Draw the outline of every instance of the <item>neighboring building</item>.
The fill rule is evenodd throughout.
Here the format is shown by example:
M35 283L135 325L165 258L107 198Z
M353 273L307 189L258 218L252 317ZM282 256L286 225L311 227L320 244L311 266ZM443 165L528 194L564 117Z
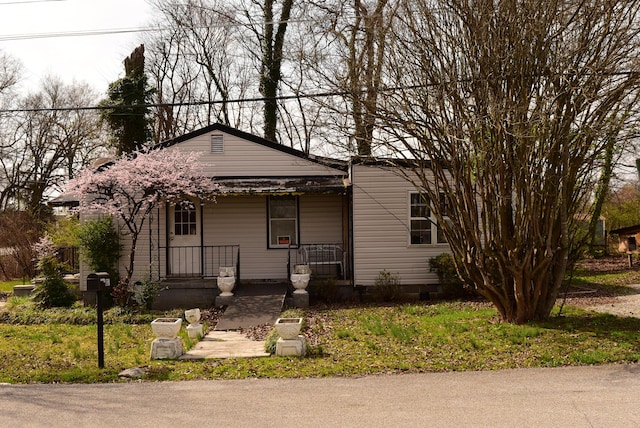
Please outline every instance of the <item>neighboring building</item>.
M222 187L215 203L188 200L181 204L167 205L157 210L137 248L134 280L152 279L168 281L175 294L198 291L199 296L215 297L215 279L221 266L232 266L239 281L267 282L287 281L293 264L304 262L310 264L314 274L333 277L341 284L356 287L373 286L381 270L397 273L402 285L412 286L416 293L437 282L437 276L429 272L429 258L450 250L432 217L412 184L384 164L372 162L348 162L312 156L220 124L215 124L160 144L163 150L203 151L201 161L210 165L209 175ZM127 242L122 253L127 254Z
M631 226L617 229L609 231L609 235L616 235L619 237L618 250L620 252L630 254L640 254L640 249L637 244L640 243L640 225Z

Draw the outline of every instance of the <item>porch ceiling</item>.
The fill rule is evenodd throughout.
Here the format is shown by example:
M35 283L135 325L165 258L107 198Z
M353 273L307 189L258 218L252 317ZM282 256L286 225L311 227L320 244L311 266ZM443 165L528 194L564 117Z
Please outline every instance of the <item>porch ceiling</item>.
M302 176L298 177L217 177L213 179L220 185L220 192L224 194L236 194L240 195L249 194L314 193L343 193L348 185L345 177L339 176Z

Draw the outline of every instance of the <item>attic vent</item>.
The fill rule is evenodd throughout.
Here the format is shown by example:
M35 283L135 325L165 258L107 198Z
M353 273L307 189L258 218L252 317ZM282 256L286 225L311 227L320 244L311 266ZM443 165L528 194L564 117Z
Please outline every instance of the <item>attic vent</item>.
M211 153L224 153L223 136L224 135L211 135Z

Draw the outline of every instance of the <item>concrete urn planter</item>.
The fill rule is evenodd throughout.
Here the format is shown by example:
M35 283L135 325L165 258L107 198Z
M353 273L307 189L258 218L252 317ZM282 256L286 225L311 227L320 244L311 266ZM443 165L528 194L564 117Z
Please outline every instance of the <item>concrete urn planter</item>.
M191 325L200 321L201 317L200 309L199 308L195 308L195 309L186 310L185 313L185 318Z
M180 330L182 323L182 318L159 318L151 321L151 327L154 334L158 339L172 339L176 338Z
M234 277L235 275L235 267L231 266L222 266L219 268L219 272L218 276L221 277Z
M220 267L218 276L217 281L217 285L221 292L220 296L233 296L232 290L235 286L235 267Z
M297 264L295 265L294 266L293 273L296 274L311 274L311 268L306 264Z
M311 270L308 265L295 265L293 272L290 279L292 284L294 288L294 294L307 294L306 289L308 285L310 280Z
M229 277L217 277L217 285L221 292L220 296L233 296L232 290L234 289L235 283L235 279L234 275Z
M185 310L185 318L189 324L186 328L189 338L194 339L203 337L203 325L199 322L201 318L200 308L194 308L196 309Z
M275 327L278 334L282 339L289 340L298 338L302 325L302 318L278 318L275 324Z

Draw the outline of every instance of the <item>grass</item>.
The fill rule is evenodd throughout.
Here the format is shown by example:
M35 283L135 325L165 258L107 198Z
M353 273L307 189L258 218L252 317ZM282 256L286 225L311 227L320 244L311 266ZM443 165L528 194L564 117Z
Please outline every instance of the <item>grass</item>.
M0 292L8 293L13 292L13 287L16 285L21 285L30 284L30 280L28 279L21 279L17 280L5 281L0 281Z
M640 320L590 312L566 305L561 315L555 314L547 321L520 325L501 323L497 313L489 304L476 302L421 302L393 305L314 308L286 313L282 316L304 316L305 322L304 333L308 341L308 356L194 361L150 361L149 356L152 338L149 322L159 314L136 314L113 309L105 313L105 369L97 369L95 310L81 307L39 311L26 299L11 298L7 303L8 310L0 315L0 382L17 383L50 382L117 382L120 370L136 366L146 368L148 381L170 380L262 378L269 377L350 376L387 373L488 370L524 367L545 367L621 363L636 363L640 361ZM637 280L637 272L630 271L613 274L580 273L576 278L583 284L624 291L624 285ZM187 348L193 345L183 328L182 337ZM179 312L159 316L180 316Z
M561 317L552 317L549 321L518 326L498 322L497 312L486 304L452 302L433 304L420 303L378 307L374 306L305 311L310 352L307 358L281 357L196 361L151 361L149 357L152 335L149 324L115 322L105 326L105 369L97 369L96 325L61 323L26 325L0 323L0 382L16 383L49 382L118 382L118 373L123 369L136 366L147 368L147 380L227 379L273 377L343 376L386 373L479 370L491 370L520 367L548 367L574 365L640 362L640 319L620 318L566 307ZM192 344L183 330L183 339L187 347Z
M571 282L573 285L600 288L615 294L628 294L634 291L627 285L640 283L640 270L633 269L629 269L614 271L595 272L580 268L575 271Z

